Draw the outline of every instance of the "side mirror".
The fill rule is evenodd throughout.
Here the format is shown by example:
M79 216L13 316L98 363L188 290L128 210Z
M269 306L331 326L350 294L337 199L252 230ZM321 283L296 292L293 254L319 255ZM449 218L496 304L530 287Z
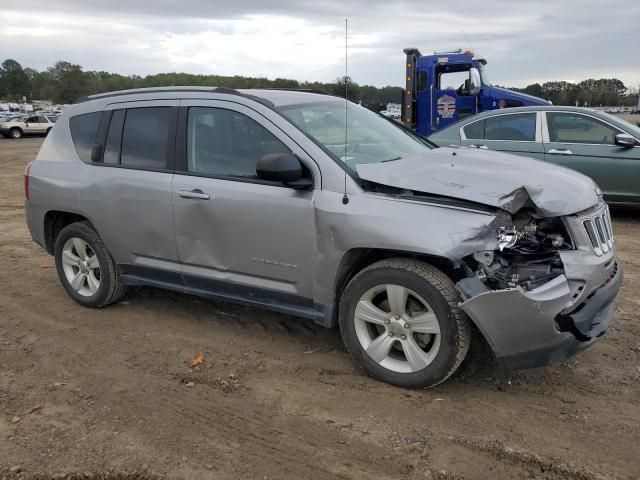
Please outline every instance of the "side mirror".
M631 135L627 134L617 134L615 137L615 144L626 148L631 148L637 145L638 145L638 141Z
M270 181L279 182L291 188L302 189L312 186L312 180L303 177L303 170L301 162L294 154L288 153L274 153L265 155L258 160L256 167L256 172L259 179Z
M474 67L469 70L469 95L476 95L480 92L481 86L481 77L479 72L477 68Z

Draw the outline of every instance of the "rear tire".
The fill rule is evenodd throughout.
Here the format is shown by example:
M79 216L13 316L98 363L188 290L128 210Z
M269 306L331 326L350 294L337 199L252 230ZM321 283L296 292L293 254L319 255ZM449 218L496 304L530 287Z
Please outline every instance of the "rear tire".
M67 292L76 302L83 306L91 308L99 308L117 301L124 295L126 287L121 282L115 262L98 234L91 225L85 222L71 224L63 228L56 239L54 250L56 268L60 281Z
M362 270L349 282L342 295L339 311L340 328L345 345L356 362L361 365L370 376L403 388L432 387L444 381L457 370L468 352L470 341L470 322L458 305L460 299L450 278L434 267L423 262L404 258L393 258L377 262Z

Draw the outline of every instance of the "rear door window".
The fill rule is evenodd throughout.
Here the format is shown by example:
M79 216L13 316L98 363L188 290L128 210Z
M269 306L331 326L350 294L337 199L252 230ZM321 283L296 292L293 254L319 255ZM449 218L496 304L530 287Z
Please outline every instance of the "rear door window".
M500 115L489 117L485 120L485 140L491 140L524 141L535 141L536 125L536 113L523 113L521 114L516 114Z
M128 109L125 116L120 160L122 165L141 168L162 169L167 169L168 149L172 112L170 107L149 107Z
M95 142L102 115L102 111L75 116L70 118L69 123L72 140L74 147L79 158L83 161L89 163L91 162L91 152Z

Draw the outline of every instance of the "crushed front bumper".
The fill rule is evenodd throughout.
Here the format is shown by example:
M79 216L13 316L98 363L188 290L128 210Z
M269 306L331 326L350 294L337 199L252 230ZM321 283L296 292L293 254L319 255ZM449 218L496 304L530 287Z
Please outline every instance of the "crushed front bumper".
M588 347L604 334L613 318L613 301L621 286L623 277L622 268L614 261L605 281L582 302L567 313L562 312L572 296L570 286L565 275L561 275L536 289L528 291L518 288L483 292L464 301L461 306L484 335L499 361L509 368L518 369L541 367L567 358Z

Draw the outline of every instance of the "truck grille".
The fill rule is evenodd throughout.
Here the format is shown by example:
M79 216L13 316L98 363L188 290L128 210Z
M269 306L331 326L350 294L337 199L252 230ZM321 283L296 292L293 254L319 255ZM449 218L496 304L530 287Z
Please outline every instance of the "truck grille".
M604 207L588 217L582 220L584 228L596 255L600 256L612 250L614 242L611 221L608 207L605 205Z

